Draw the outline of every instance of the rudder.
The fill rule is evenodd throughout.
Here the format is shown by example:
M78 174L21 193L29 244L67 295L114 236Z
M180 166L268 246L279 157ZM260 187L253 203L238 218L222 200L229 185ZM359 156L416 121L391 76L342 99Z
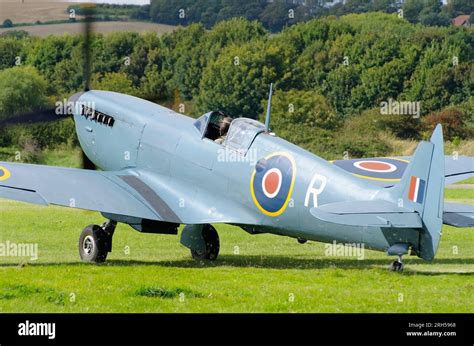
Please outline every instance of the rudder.
M444 157L444 148L442 128L438 123L431 137L429 142L423 141L419 144L411 162L405 171L401 181L395 186L391 192L391 196L397 200L398 204L417 211L422 219L422 230L420 234L419 245L417 252L418 256L426 260L432 260L437 251L441 235L443 221L444 185L445 176Z

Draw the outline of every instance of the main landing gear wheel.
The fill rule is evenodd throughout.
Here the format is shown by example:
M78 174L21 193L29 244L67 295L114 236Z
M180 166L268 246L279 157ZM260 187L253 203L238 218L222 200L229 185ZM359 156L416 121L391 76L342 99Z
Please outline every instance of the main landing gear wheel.
M211 225L208 224L203 227L202 234L204 240L206 245L206 250L201 252L191 249L191 254L194 259L202 260L204 259L209 260L213 260L217 259L219 253L220 245L219 237L217 232L215 228Z
M393 262L392 263L389 269L393 272L402 272L404 267L401 257L398 258L398 259Z
M79 254L82 261L89 262L101 263L105 261L108 254L112 249L112 237L117 222L109 221L100 226L98 225L88 225L82 232L79 239Z

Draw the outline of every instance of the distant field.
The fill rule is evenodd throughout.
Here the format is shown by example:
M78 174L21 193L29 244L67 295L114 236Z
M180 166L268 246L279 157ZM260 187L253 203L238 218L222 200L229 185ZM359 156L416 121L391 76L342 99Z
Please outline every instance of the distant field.
M37 21L64 20L68 19L69 14L67 13L67 9L71 4L70 2L58 1L30 0L25 0L23 4L21 0L0 0L0 24L6 19L10 19L15 23L33 23Z
M116 22L112 21L110 22L100 22L94 23L93 28L95 32L103 33L106 34L111 32L120 31L146 32L150 31L162 34L173 31L175 27L170 25L142 22L124 22L120 21ZM50 35L61 35L65 33L74 34L83 32L83 23L65 23L63 24L33 25L29 26L23 26L6 29L0 29L0 33L13 30L24 30L30 33L31 35L44 37Z
M37 21L45 22L55 20L69 20L69 15L66 9L72 4L71 2L57 1L27 0L23 4L21 0L0 0L0 25L6 19L12 20L14 24L23 23L29 23L33 24ZM161 34L173 31L174 26L153 23L141 22L98 22L94 24L94 31L102 33L107 33L117 31L128 31L139 32L152 31ZM0 33L13 30L24 30L35 36L61 35L65 33L73 34L82 32L83 25L80 23L64 23L61 24L31 25L0 29ZM78 19L82 17L77 16Z

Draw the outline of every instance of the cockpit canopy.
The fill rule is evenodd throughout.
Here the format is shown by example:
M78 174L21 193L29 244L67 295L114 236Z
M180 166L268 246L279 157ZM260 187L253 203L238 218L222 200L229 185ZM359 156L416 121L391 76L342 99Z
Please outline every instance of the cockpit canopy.
M251 145L256 136L260 133L265 132L265 126L261 123L255 120L247 118L237 118L232 122L224 145L231 149L241 152L245 154Z
M242 118L235 118L231 123L225 141L221 144L228 148L239 152L245 154L248 150L256 136L260 133L265 132L265 126L261 123L253 119L240 117ZM219 111L213 111L203 115L195 121L194 126L198 129L201 134L201 138L205 138L215 141L219 136L219 125L221 120L227 116L227 115Z

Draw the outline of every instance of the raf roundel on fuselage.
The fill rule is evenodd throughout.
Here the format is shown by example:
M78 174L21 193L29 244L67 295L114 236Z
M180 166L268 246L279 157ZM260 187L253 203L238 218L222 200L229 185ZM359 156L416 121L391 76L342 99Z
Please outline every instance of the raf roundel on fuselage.
M262 159L257 162L253 173L251 179L250 187L253 200L255 204L262 213L269 216L277 216L284 212L288 204L293 189L296 173L296 166L293 158L287 153L280 152L274 153Z

